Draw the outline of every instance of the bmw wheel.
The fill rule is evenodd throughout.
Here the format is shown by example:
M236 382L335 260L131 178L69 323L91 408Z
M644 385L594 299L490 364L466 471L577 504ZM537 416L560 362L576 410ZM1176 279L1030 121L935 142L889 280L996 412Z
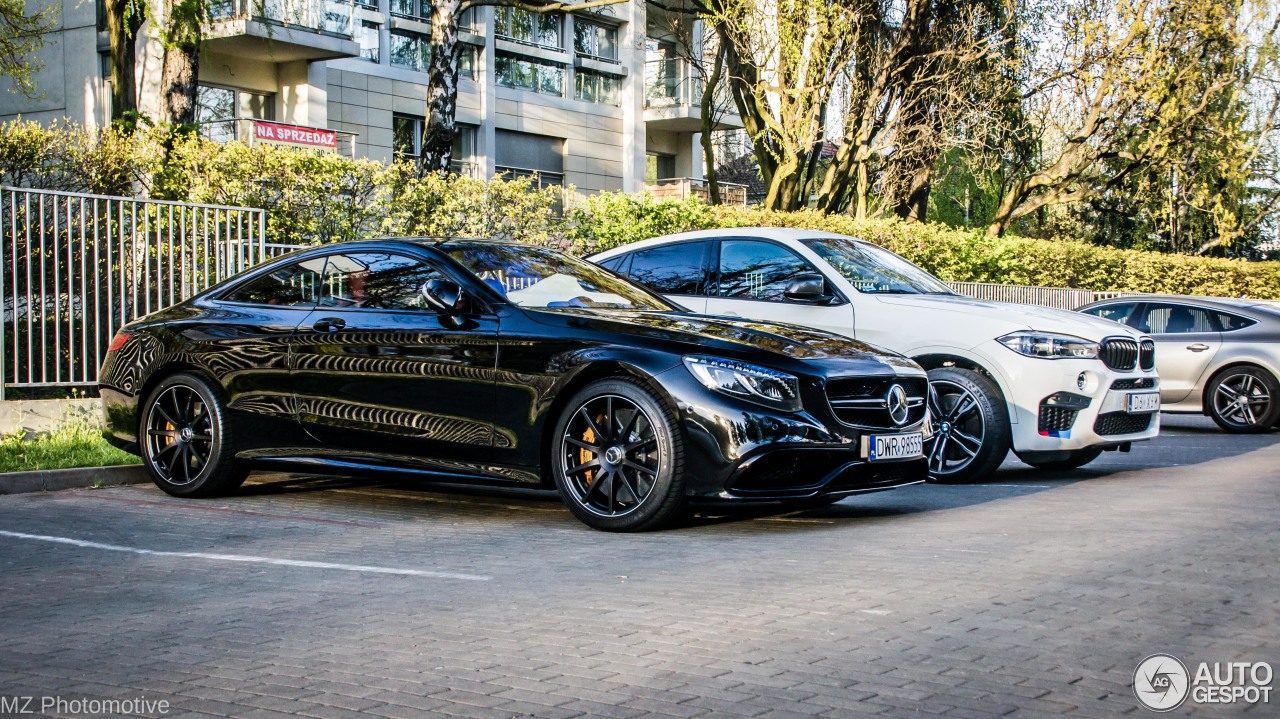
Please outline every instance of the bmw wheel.
M143 406L139 438L144 467L154 482L165 492L179 497L208 497L232 491L247 478L248 468L234 458L234 448L223 402L215 389L194 374L181 373L164 379L150 394Z
M936 482L955 483L979 480L993 473L1006 457L1011 445L1011 432L1004 400L998 388L989 378L975 371L949 367L929 370L929 402L934 434L925 447L930 476Z
M1206 388L1206 408L1210 416L1222 429L1232 433L1257 433L1267 431L1280 420L1280 383L1266 371L1256 367L1236 366L1222 371L1210 380Z
M574 395L558 422L554 437L552 474L563 500L576 517L593 528L609 531L643 531L657 529L675 517L684 506L683 450L674 414L652 391L632 380L613 378L594 382Z

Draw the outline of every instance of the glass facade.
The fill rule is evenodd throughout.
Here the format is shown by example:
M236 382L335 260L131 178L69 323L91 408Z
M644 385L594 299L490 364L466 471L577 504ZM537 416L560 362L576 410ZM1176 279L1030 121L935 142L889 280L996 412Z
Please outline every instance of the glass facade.
M502 52L497 52L495 67L497 85L557 96L563 96L565 69L564 65Z
M580 56L614 62L618 61L617 29L575 18L574 23L574 49L576 54Z
M518 8L506 7L497 7L495 11L495 33L498 37L525 44L555 49L563 49L562 30L562 16L551 13L532 13Z
M620 87L621 83L620 78L587 70L577 69L575 73L575 99L605 105L618 106L619 102Z

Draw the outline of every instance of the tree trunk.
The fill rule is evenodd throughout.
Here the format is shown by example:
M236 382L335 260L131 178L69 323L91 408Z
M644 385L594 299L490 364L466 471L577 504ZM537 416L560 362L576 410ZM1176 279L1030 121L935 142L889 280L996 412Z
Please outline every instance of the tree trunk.
M724 52L717 50L711 75L704 83L701 101L701 129L700 138L704 159L704 175L707 185L710 204L717 205L722 204L717 176L715 150L712 135L717 113L714 95L723 75Z
M110 44L111 94L111 120L116 121L125 120L128 115L137 111L136 72L136 36L144 20L142 9L131 0L109 0L107 8L107 27Z
M902 219L913 221L924 222L926 218L929 194L931 189L931 178L932 172L929 166L921 165L912 176L906 196L899 201L895 208L895 214Z
M191 125L196 119L199 59L199 51L202 40L203 23L206 17L204 0L167 0L166 7L165 51L163 60L161 86L162 120L172 125Z
M459 78L458 63L460 52L456 23L460 0L437 0L432 7L431 56L428 73L426 124L422 140L421 161L418 169L420 176L433 172L443 174L449 173L456 128L456 110Z

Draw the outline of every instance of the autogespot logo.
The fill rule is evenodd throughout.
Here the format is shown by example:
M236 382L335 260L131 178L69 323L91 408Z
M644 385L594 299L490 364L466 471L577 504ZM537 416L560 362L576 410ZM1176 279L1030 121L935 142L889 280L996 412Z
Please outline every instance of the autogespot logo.
M1182 705L1188 695L1190 676L1186 667L1179 659L1167 654L1154 654L1143 660L1137 667L1134 674L1133 685L1135 695L1141 704L1152 711L1161 712L1171 711Z

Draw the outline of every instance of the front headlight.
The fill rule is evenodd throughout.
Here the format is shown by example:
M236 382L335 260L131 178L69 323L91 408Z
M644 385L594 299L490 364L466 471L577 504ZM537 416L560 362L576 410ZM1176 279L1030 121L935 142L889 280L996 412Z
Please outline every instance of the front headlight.
M1012 350L1026 356L1051 359L1067 358L1082 359L1098 358L1099 348L1098 343L1067 335L1030 331L1018 331L996 339L1002 344Z
M685 356L683 361L688 370L708 389L783 411L798 411L801 407L798 378L779 371L726 359L703 356Z

